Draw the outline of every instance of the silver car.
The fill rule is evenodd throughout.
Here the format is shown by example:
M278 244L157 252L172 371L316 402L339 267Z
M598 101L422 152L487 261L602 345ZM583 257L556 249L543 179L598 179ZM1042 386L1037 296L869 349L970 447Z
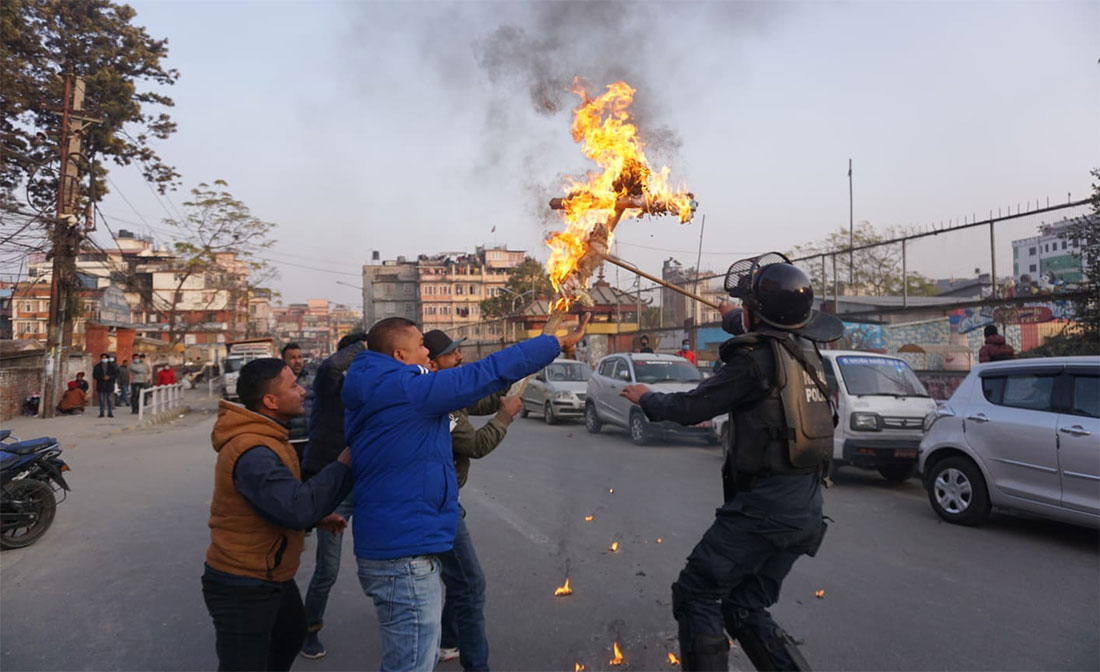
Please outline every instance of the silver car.
M926 433L920 447L920 465L931 506L940 517L949 522L975 526L986 519L992 507L1018 510L1074 524L1100 528L1100 357L1061 357L994 362L975 367L948 401L925 419Z
M592 368L582 362L559 358L536 375L528 384L521 398L522 404L521 417L527 417L531 411L541 414L547 424L553 424L564 418L581 418L584 414L587 381L592 372Z
M716 440L711 420L688 428L673 422L650 423L640 408L619 395L626 385L645 384L657 392L673 393L693 390L703 378L700 371L687 360L674 355L658 354L625 353L606 356L600 361L588 382L585 406L585 424L589 432L597 434L605 423L628 428L633 442L642 446L658 436L672 433L704 438L713 444Z

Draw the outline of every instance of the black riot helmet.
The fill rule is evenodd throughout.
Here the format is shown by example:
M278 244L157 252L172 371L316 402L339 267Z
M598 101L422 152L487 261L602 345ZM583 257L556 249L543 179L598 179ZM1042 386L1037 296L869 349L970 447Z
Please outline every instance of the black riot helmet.
M807 275L780 253L772 252L735 262L726 274L725 287L731 297L739 298L751 311L765 323L773 327L786 330L797 330L807 325L813 316L813 286Z

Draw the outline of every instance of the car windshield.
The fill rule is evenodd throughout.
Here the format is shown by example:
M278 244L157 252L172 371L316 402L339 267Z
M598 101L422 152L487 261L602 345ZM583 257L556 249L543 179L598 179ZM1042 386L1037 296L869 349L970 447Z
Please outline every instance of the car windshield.
M861 396L928 397L928 393L907 363L902 360L893 358L848 356L836 358L849 395Z
M639 383L691 383L698 382L703 378L697 368L685 360L681 361L647 360L634 360L635 379Z
M556 363L549 365L546 369L546 377L548 381L582 382L588 380L592 371L588 365L581 362L570 362L568 363Z
M226 359L224 362L224 369L226 373L237 372L242 368L245 362L243 358L239 357L232 357Z

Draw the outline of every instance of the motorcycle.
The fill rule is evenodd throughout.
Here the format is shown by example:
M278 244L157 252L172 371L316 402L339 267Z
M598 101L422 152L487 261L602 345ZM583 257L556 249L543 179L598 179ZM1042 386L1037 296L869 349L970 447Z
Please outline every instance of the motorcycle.
M57 504L65 499L70 488L62 475L71 468L59 457L62 451L56 439L47 437L23 441L16 440L9 430L0 430L0 549L24 548L32 544L44 535L53 522ZM60 500L55 496L61 494Z

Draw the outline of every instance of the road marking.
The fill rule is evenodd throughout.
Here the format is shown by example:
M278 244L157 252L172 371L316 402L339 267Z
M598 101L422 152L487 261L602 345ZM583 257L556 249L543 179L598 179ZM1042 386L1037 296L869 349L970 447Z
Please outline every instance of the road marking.
M557 548L551 539L510 509L485 496L481 490L468 486L471 491L477 494L479 503L500 518L533 544Z

